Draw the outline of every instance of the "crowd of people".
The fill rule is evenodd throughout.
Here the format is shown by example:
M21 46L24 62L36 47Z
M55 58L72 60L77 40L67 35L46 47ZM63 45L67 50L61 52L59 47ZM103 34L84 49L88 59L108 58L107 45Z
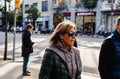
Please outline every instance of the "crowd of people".
M39 74L38 79L81 79L82 66L82 62L80 56L80 52L77 47L76 36L76 25L72 22L67 20L58 24L54 31L53 32L49 41L49 45L50 46L46 47L40 70ZM108 37L105 39L101 47L99 58L98 70L99 70L100 75L101 79L120 79L120 41L120 17L118 17L115 27L116 27L115 31ZM23 71L22 75L25 76L30 76L30 71L27 70L27 63L28 65L30 55L33 51L33 47L32 47L34 43L30 38L33 27L31 24L28 24L26 30L25 29L22 35L22 47L23 65Z

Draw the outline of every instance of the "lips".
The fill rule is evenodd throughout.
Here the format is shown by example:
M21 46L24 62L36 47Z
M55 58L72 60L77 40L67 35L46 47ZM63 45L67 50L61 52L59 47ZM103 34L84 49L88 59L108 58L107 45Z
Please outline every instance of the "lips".
M74 40L69 41L72 43L73 43L76 41Z
M74 40L69 40L72 41L76 41Z

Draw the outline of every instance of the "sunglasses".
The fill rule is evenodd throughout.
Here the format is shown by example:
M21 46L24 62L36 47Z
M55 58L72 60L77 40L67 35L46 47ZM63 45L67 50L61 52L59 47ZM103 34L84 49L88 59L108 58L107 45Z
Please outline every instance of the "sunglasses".
M77 36L77 33L75 32L68 32L68 34L67 32L68 36L73 36L73 35Z

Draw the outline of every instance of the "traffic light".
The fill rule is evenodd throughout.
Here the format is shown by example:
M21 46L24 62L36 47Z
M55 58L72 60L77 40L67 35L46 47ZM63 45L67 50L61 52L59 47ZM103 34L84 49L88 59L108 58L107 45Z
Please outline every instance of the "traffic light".
M15 0L15 8L18 9L20 8L20 0Z

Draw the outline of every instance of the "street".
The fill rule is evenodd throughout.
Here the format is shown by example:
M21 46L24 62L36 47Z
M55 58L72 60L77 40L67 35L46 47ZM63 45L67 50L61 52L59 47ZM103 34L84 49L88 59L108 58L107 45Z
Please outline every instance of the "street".
M48 45L48 39L50 35L51 34L32 34L32 39L35 43L34 48L34 53L32 53L30 57L30 61L28 67L29 71L31 71L31 76L24 77L20 74L22 74L22 62L23 60L21 56L21 33L17 33L16 36L16 44L15 57L15 61L12 61L13 51L13 35L12 33L8 33L8 58L11 60L4 61L2 60L4 53L4 32L0 32L0 49L0 79L38 79L38 74L40 69L42 58L44 54L44 50ZM92 38L94 37L82 36L78 36L77 38L78 46L79 51L80 49L80 54L82 62L83 67L82 78L83 79L100 79L99 77L98 68L97 70L98 65L98 61L99 55L100 47L104 39L103 37L95 38L97 37Z

